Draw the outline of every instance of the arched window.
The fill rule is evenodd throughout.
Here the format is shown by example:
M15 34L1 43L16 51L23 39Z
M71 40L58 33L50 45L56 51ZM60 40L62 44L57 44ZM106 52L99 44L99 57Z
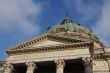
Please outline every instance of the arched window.
M64 32L66 30L63 28L59 28L55 31L60 32Z
M82 33L86 34L86 31L83 29L79 29L80 30L77 32Z

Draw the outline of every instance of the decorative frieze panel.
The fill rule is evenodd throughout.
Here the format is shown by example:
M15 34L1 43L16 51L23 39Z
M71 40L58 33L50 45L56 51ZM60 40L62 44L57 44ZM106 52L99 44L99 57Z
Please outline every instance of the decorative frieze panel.
M106 61L102 61L98 60L100 61L93 61L93 70L96 71L108 71L109 69L108 65Z

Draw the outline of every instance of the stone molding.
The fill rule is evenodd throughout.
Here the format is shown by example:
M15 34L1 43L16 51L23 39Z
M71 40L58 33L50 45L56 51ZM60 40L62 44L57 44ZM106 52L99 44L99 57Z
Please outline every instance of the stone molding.
M40 42L47 39L51 39L63 41L72 43L75 42L73 43L77 42L75 43L79 42L83 42L83 41L69 38L61 37L50 35L45 35L41 36L37 38L27 42L25 42L14 47L7 50L13 50L20 49L28 47L32 45Z
M80 43L80 42L85 42L81 40L82 38L90 41L91 40L90 37L89 37L90 35L76 34L76 33L64 33L64 34L54 34L54 33L53 34L52 33L51 34L50 33L46 33L36 38L33 38L32 40L29 40L29 41L24 42L13 47L8 49L7 51L10 51L10 50L23 49L26 48L32 45L36 44L44 40L46 40L46 39L54 39L54 40L58 40L58 41L70 42L70 43ZM93 36L92 39L94 39L96 41L97 40L100 43L99 40L96 37ZM77 36L79 39L74 39L72 38L73 36ZM65 37L65 36L67 36ZM71 37L71 38L70 38ZM80 40L79 40L80 39Z
M50 46L46 47L34 48L32 47L25 49L13 50L7 51L8 55L22 54L32 53L39 52L45 52L46 51L47 53L47 49L49 51L56 51L63 50L67 50L68 47L68 49L71 48L75 49L80 48L89 48L91 44L92 43L86 42L81 43L69 44L57 46Z

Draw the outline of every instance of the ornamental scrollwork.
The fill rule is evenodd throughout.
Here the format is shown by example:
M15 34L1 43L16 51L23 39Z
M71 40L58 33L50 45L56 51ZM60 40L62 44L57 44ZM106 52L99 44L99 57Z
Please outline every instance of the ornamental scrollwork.
M82 60L85 62L85 65L92 65L93 63L92 62L92 58L91 57L87 57Z

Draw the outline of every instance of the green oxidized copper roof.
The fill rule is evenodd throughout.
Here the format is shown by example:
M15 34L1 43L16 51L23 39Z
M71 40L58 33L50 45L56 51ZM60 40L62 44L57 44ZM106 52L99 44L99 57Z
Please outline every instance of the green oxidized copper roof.
M75 23L70 19L69 18L65 18L62 22L56 25L51 28L50 28L48 32L57 32L55 33L61 32L65 32L69 31L72 32L76 32L86 34L93 34L92 31L91 31L83 26L79 24Z

